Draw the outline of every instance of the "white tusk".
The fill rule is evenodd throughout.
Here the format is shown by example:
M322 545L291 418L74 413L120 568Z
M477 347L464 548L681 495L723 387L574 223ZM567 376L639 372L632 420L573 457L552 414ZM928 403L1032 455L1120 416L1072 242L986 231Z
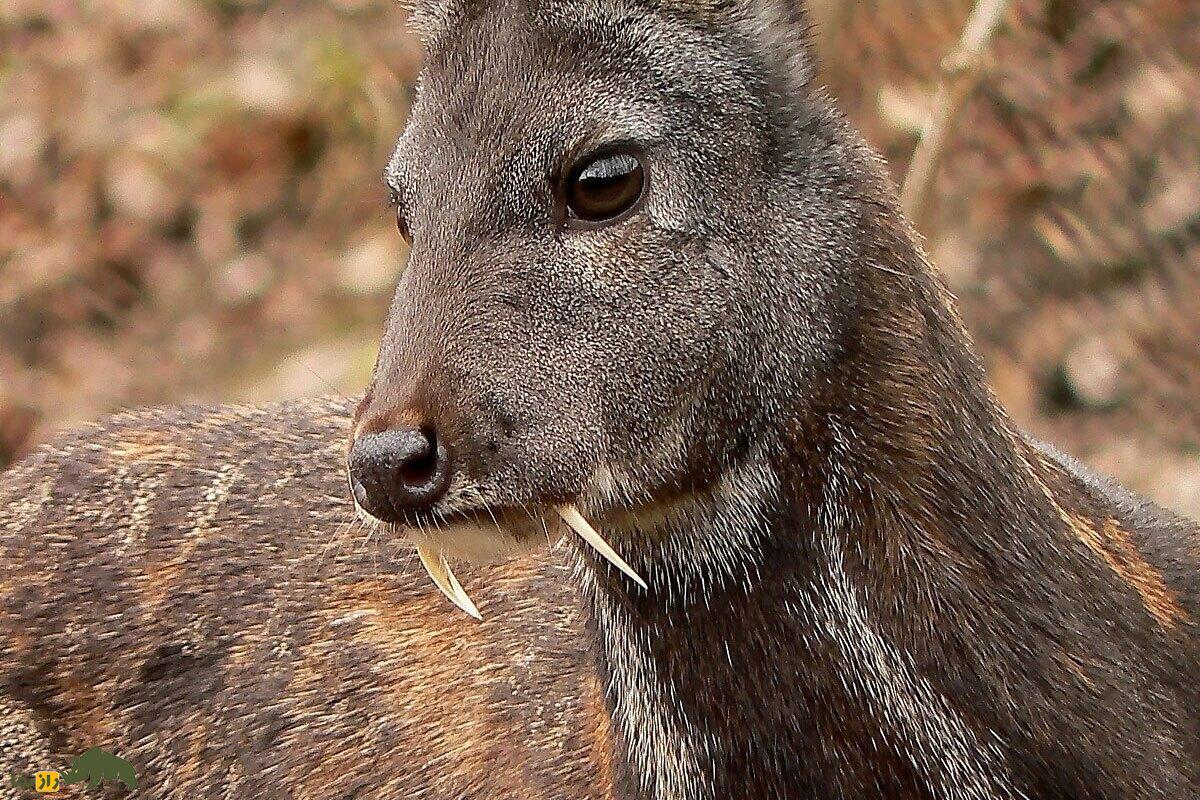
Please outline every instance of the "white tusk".
M557 511L565 523L581 538L590 545L604 558L632 579L644 589L648 588L646 583L621 556L616 553L613 549L581 514L574 504L558 506Z
M417 547L418 554L423 565L436 585L453 603L470 616L478 620L482 620L482 616L453 573L443 553L426 544L422 544Z

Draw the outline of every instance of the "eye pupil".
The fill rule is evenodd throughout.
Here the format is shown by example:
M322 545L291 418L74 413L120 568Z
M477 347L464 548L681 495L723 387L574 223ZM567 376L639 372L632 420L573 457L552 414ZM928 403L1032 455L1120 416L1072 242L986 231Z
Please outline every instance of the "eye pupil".
M631 153L622 151L604 154L586 161L574 170L567 186L567 208L574 218L587 222L603 222L615 219L634 206L641 197L644 185L644 170L638 158Z

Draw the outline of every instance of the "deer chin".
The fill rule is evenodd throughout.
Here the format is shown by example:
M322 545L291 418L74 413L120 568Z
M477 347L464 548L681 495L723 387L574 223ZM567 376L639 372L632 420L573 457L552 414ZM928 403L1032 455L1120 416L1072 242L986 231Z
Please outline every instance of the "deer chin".
M550 548L561 536L561 527L525 512L519 520L501 512L483 509L441 518L435 524L427 526L393 524L380 519L369 513L355 500L356 515L369 526L386 528L414 544L422 564L437 587L464 612L476 619L483 619L454 573L450 563L487 564L535 552L542 547Z
M472 564L488 564L535 552L542 547L551 548L561 536L562 530L555 516L546 518L524 509L518 512L481 508L441 513L425 522L395 523L383 520L368 512L355 499L354 506L356 515L368 528L385 530L416 545L445 551L450 560Z
M450 562L477 565L492 563L526 555L552 547L562 535L562 527L548 521L543 525L541 520L527 520L525 525L510 524L499 514L494 522L485 512L481 519L473 517L450 520L436 526L403 528L400 532L417 547L418 551L425 550L443 554Z
M452 563L484 564L520 556L553 546L568 530L595 550L600 557L614 566L644 590L648 588L646 583L582 514L574 503L547 507L548 514L541 517L524 512L518 517L486 510L447 520L437 526L402 528L403 533L415 546L422 564L439 590L469 616L481 621L482 615L453 572ZM375 520L360 507L358 513Z
M519 537L497 525L491 527L467 521L452 523L434 528L414 528L408 530L407 536L415 546L421 562L437 588L467 615L482 621L482 615L453 572L450 562L465 562L471 564L483 564L523 555L551 545L556 537L552 537L547 526L544 538L535 535Z

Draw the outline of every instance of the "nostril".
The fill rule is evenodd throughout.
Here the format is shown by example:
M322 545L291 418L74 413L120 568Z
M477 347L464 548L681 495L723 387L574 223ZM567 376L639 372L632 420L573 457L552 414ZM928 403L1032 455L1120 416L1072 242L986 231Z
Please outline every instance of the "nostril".
M450 461L448 451L431 427L393 429L360 437L351 448L349 467L351 489L360 506L376 517L393 522L402 522L406 512L418 512L428 510L444 496L449 486Z
M430 483L436 478L439 468L439 445L434 430L427 428L423 428L418 431L425 439L426 444L423 452L416 452L402 462L399 467L399 477L402 482L409 485L417 486Z

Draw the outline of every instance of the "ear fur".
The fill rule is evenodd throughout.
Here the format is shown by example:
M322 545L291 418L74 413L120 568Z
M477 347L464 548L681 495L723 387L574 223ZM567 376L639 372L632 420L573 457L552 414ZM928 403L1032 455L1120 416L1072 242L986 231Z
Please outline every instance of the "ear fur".
M815 80L818 63L811 22L808 14L800 0L738 0L745 21L756 28L754 32L766 48L768 54L798 86L803 87Z
M652 0L660 9L689 17L711 26L733 24L761 46L768 60L777 67L798 87L804 87L816 78L818 63L811 22L802 0Z

